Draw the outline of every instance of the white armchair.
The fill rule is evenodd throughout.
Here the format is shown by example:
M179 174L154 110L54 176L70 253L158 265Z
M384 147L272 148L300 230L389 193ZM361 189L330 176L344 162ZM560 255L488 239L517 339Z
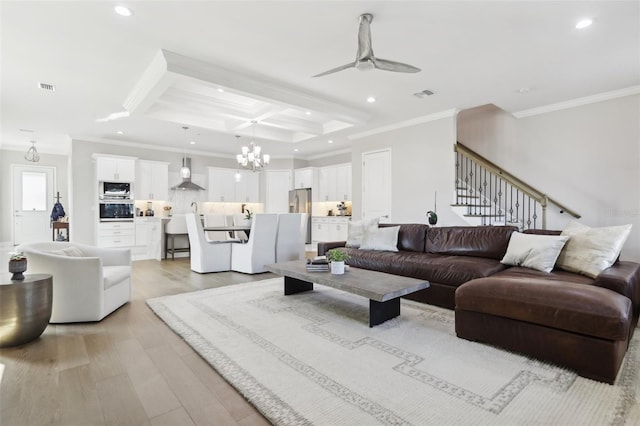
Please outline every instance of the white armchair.
M251 274L266 272L265 264L275 263L275 248L278 219L278 214L256 214L253 218L249 237L247 243L243 244L239 243L232 243L231 270Z
M229 271L231 267L231 242L226 240L208 242L205 237L205 232L200 218L193 214L187 214L185 217L190 242L191 252L190 260L191 268L194 272L203 273Z
M284 262L294 260L299 260L304 259L305 249L304 237L302 235L302 229L306 221L306 214L294 213L279 214L278 223L278 228L276 240L276 262Z
M131 254L129 249L103 248L68 242L40 242L20 245L16 250L23 251L28 261L28 273L44 273L51 274L53 278L53 293L51 323L59 323L99 321L131 299Z

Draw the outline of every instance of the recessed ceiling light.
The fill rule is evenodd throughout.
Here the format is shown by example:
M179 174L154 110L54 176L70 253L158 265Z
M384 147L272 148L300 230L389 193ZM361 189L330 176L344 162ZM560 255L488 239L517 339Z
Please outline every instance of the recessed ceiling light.
M333 143L333 140L328 140L328 143L331 144Z
M221 93L225 92L224 91L224 89L220 88L218 88L217 91Z
M592 25L593 21L590 19L583 19L578 22L575 27L578 29L583 29Z
M523 93L528 93L532 90L528 87L523 87L519 89L518 88L518 93L525 94Z
M114 11L119 15L121 16L128 17L132 15L133 14L131 10L128 7L120 5L118 5L114 7Z
M122 131L117 131L116 133L120 135L123 135L125 133Z
M298 152L300 150L296 148L295 147L294 152Z
M305 114L307 115L311 115L311 112L310 111L306 111Z
M367 102L370 103L374 103L376 101L375 97L371 96L370 96L367 98Z
M197 143L194 141L190 141L191 146L192 145L195 145Z

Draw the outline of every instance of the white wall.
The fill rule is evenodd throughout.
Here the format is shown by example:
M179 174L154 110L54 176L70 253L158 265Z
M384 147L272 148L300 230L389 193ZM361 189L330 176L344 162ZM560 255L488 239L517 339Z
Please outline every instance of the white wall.
M487 106L461 112L458 117L458 140L524 181L582 215L580 222L590 226L609 226L631 223L633 227L631 235L625 246L621 258L640 262L640 94L518 119L494 107ZM562 229L571 218L565 215L551 213L548 222L548 229Z
M360 218L362 214L362 153L383 148L391 148L392 166L391 184L392 188L392 209L390 221L396 223L427 223L426 212L434 209L434 195L437 190L437 212L439 217L438 226L448 226L465 224L451 211L449 205L455 202L453 198L455 183L455 158L453 149L456 139L456 117L450 117L365 137L354 141L352 155L353 189L353 217Z
M60 192L61 200L61 204L64 206L66 215L71 215L70 209L68 170L68 156L40 153L40 161L36 164L23 159L28 146L25 146L25 151L0 150L0 243L9 243L12 239L12 186L11 165L25 165L48 166L56 168L56 184L54 188L54 192Z

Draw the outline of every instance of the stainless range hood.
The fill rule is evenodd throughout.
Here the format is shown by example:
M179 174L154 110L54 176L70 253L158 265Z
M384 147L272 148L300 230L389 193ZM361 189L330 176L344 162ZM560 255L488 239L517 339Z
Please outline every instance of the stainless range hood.
M181 183L171 188L173 190L204 190L206 189L196 184L191 181L191 176L183 179ZM186 167L191 171L191 158L184 157L182 163L182 167Z

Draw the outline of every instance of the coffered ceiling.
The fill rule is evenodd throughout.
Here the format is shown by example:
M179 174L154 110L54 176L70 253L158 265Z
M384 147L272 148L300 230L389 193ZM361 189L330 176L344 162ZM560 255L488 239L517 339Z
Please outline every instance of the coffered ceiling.
M286 87L283 83L275 85L260 81L214 65L166 51L160 50L149 65L123 105L130 114L141 114L155 119L193 126L204 129L282 142L294 143L325 135L366 122L368 116L361 112L321 98L303 93L298 89Z
M635 92L640 85L640 1L625 1L311 1L0 1L1 146L29 148L29 140L37 140L41 151L66 152L70 139L145 145L233 157L254 131L258 141L271 156L310 158L350 149L352 135L453 109L464 109L491 103L513 114L612 91ZM415 74L349 69L322 77L312 78L318 73L356 59L358 18L364 12L373 13L372 43L377 57L408 63L423 69ZM113 12L115 4L129 5L134 15L125 18ZM591 18L594 24L582 30L575 28L578 19ZM40 89L39 83L52 84L55 91ZM430 96L413 96L424 90L435 92ZM191 127L186 137L183 126Z

